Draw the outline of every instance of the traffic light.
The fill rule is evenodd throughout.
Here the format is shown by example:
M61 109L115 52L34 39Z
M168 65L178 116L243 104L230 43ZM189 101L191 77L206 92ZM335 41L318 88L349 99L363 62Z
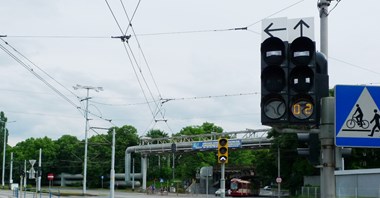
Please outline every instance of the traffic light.
M228 163L228 139L226 138L219 138L218 141L218 163Z
M288 63L287 57L288 43L276 37L268 37L261 45L261 121L263 125L270 125L268 126L286 124L288 121Z
M320 111L320 98L329 96L328 76L327 71L328 67L326 58L322 53L316 52L315 42L307 37L299 37L290 43L282 40L276 37L268 37L261 45L261 121L263 125L276 126L298 125L309 126L319 125Z
M320 98L328 96L328 84L327 65L327 61L323 54L316 52L315 42L307 37L297 37L289 46L289 77L288 75L289 83L289 124L294 125L318 125L320 116Z
M171 146L171 152L174 153L176 152L177 148L175 143L172 143Z
M320 143L319 139L318 134L314 133L297 133L298 140L303 146L307 146L305 147L297 148L297 151L298 155L307 157L310 163L314 165L319 165L320 163Z

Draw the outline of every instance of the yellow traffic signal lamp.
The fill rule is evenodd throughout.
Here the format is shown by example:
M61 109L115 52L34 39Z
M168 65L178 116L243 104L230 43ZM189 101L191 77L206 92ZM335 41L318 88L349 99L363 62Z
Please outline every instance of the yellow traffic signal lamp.
M226 138L219 138L218 141L218 163L228 163L228 139Z

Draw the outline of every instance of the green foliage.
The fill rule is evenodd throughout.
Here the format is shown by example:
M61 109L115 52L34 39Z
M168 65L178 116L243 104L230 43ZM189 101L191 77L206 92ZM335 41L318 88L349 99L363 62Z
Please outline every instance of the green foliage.
M6 118L4 112L1 111L0 114L0 138L1 142L0 140L0 145L5 145L4 144L4 132L5 134L5 138L6 142L7 142L9 134L8 129L6 127L6 122L8 121L7 116ZM0 151L3 152L3 146L1 146L1 147Z
M272 129L267 136L274 139L271 147L248 149L229 149L229 162L226 166L231 168L249 167L256 173L262 185L269 185L275 182L277 175L277 156L279 147L280 153L282 184L283 188L289 189L293 192L302 185L304 175L319 174L319 169L314 168L306 159L298 156L296 150L298 142L296 134L282 134ZM38 159L39 149L42 148L43 178L48 172L57 175L63 172L73 174L83 173L84 140L78 140L76 136L64 135L58 139L54 141L47 137L39 138L30 138L18 143L14 147L7 149L7 160L10 152L14 152L14 175L20 175L19 167L23 169L24 160ZM114 129L116 133L115 164L115 173L125 173L125 148L138 145L140 141L136 128L128 125L119 128L115 127L105 132L91 136L88 140L88 160L87 179L89 187L101 187L101 175L106 177L110 174L112 133ZM184 153L180 152L175 152L175 178L184 181L194 179L197 172L201 167L208 166L218 167L216 151L201 151ZM163 154L148 155L148 180L163 178L166 181L172 179L172 170L173 157L172 153L161 153ZM368 168L377 168L380 164L380 153L373 149L368 148L364 149L355 148L351 157L345 159L347 169ZM207 122L199 126L188 126L172 136L223 133L223 128ZM167 138L168 134L160 130L153 129L147 132L146 136L153 138ZM135 160L135 172L140 172L140 154L134 152L132 156ZM7 119L2 111L0 117L2 121ZM1 122L0 127L2 131L5 122ZM13 180L18 181L19 177L15 176ZM28 170L30 166L27 161ZM194 137L194 141L199 140Z

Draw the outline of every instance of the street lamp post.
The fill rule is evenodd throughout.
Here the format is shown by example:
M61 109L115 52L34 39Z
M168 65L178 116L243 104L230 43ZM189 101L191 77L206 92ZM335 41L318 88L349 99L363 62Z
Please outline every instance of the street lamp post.
M6 147L6 132L7 134L6 125L7 121L0 120L1 123L4 123L3 132L4 130L3 143L4 143L3 146L3 154L2 171L2 189L4 189L5 184L4 180L5 174L5 163ZM15 122L17 121L9 121L11 122L7 122L10 123Z
M4 123L3 132L4 130L3 143L4 143L3 146L4 144L3 149L3 154L2 169L2 189L4 189L4 184L5 168L5 163L6 147L6 120L5 122L1 121Z
M72 87L76 90L79 89L85 89L87 90L87 94L86 98L81 101L86 100L85 120L85 143L84 160L84 164L83 183L83 194L86 194L86 187L87 169L87 154L88 140L87 136L88 130L88 100L90 99L89 95L89 91L92 90L97 91L95 92L103 91L103 88L101 87L83 86L76 84L78 85Z

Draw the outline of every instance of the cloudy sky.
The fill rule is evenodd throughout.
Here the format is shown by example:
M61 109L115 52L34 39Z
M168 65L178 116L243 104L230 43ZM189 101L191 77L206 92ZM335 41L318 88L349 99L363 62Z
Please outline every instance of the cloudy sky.
M73 90L74 85L103 87L103 91L90 90L89 111L90 127L105 127L131 125L137 128L139 135L144 135L149 128L161 129L169 134L176 133L185 126L200 125L205 122L212 122L228 131L264 128L260 121L260 48L263 19L285 17L290 19L314 17L315 41L319 48L319 14L316 0L269 0L263 1L245 0L52 0L2 0L0 8L0 35L7 36L0 39L0 110L8 116L9 144L13 145L30 137L36 138L46 136L56 139L65 134L77 135L80 140L84 138L85 120L82 111L85 107L86 89ZM380 74L378 63L380 48L380 28L378 24L380 2L373 0L360 1L333 1L330 7L329 24L329 65L330 89L337 84L379 84ZM125 33L132 36L123 43L119 37ZM246 26L249 30L234 30ZM89 136L95 135L95 131L89 131ZM128 27L130 19L132 26Z

